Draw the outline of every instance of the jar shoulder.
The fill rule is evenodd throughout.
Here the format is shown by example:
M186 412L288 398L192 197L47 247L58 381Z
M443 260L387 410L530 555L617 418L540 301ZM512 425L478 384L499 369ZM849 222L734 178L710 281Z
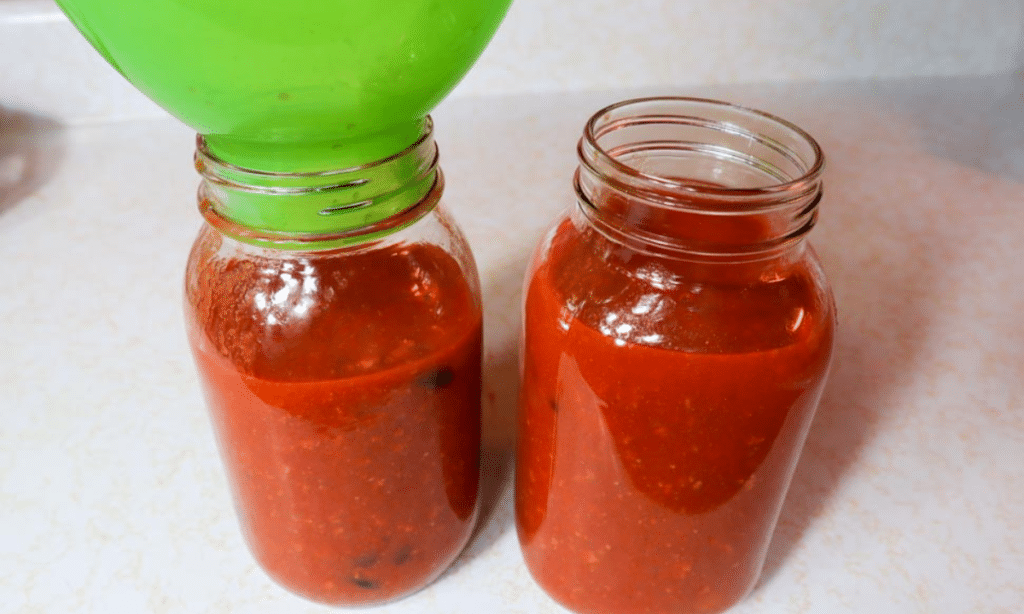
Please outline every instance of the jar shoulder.
M185 272L187 322L216 353L230 360L237 368L258 375L298 378L351 375L382 368L434 352L443 344L480 325L480 301L471 256L468 264L453 250L434 241L390 241L355 249L310 252L258 249L237 242L207 227L197 237Z
M748 352L783 347L808 338L831 338L835 323L834 299L826 277L813 251L805 246L775 261L711 263L638 253L603 237L592 228L571 219L560 220L536 254L527 284L527 315L558 318L564 330L569 324L582 325L620 344L636 344L673 350L712 353ZM542 314L546 302L549 314Z

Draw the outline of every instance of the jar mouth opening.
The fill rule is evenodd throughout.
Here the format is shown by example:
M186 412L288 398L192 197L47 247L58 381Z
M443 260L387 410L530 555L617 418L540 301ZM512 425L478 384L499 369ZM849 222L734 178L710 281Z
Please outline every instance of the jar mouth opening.
M631 99L612 104L595 113L586 124L579 148L581 161L603 175L615 176L616 183L678 194L696 194L739 203L788 201L816 190L824 167L824 154L816 139L795 124L766 112L726 102L703 98L666 96ZM677 176L664 169L646 169L631 161L633 155L646 156L653 151L671 151L674 156L685 154L713 159L752 169L757 178L747 177L744 185L736 185L713 177Z
M232 235L252 243L265 243L283 246L362 241L369 235L376 235L400 228L403 224L432 209L443 185L439 165L439 152L432 133L433 123L429 117L424 119L422 131L416 141L397 152L354 167L307 172L284 172L248 169L230 163L212 154L203 136L197 136L195 166L202 178L200 189L200 207L208 222Z
M420 149L433 146L433 119L427 115L419 137L412 143L403 149L386 157L355 166L343 168L309 172L289 172L267 171L242 167L223 160L211 151L203 135L197 133L194 161L196 169L201 176L210 180L230 183L237 187L253 189L255 191L288 191L288 187L291 182L299 182L304 186L297 191L306 191L312 185L318 190L334 187L342 188L353 187L367 182L359 176L381 169L396 161L410 156Z

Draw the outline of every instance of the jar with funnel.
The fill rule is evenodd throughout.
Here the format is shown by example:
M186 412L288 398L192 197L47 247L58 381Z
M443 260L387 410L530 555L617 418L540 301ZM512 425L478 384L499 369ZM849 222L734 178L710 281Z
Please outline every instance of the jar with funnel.
M57 0L60 6L103 57L135 86L198 133L195 161L202 178L198 199L205 221L188 260L185 287L186 325L247 544L263 568L280 584L312 600L338 605L379 604L414 592L442 573L467 542L477 513L480 425L481 301L473 257L458 227L440 203L444 185L428 113L461 79L494 33L511 0L397 0L386 4L361 0L149 0L132 4L107 0Z

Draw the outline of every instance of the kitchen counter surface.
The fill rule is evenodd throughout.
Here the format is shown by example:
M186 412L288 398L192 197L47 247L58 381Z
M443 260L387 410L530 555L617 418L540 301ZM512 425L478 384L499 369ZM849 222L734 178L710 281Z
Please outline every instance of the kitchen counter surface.
M756 105L798 123L820 139L828 157L826 196L812 240L833 283L841 317L833 372L786 502L761 582L734 614L823 612L924 613L1017 612L1024 599L1024 108L1020 76L930 79L463 98L447 102L434 114L448 186L445 200L468 234L480 267L486 310L484 516L476 537L455 565L433 585L406 600L375 609L382 614L563 613L532 581L520 558L511 511L511 451L521 282L532 247L555 215L571 203L576 140L587 117L606 103L644 93L696 94ZM336 611L303 601L273 584L254 563L241 540L185 339L180 306L182 269L198 224L190 131L169 118L74 127L12 109L0 109L0 550L0 611L20 613L159 612L304 613Z

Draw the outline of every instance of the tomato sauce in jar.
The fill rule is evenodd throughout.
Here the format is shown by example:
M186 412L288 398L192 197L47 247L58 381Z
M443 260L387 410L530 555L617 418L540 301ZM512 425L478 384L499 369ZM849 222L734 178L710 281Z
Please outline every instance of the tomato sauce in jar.
M625 103L595 115L581 144L582 165L576 182L581 206L557 224L537 253L527 286L524 307L524 352L516 484L517 527L528 568L543 588L564 606L582 614L719 613L739 601L755 584L792 473L823 387L831 357L835 323L832 297L817 261L801 237L810 229L820 189L806 179L807 169L787 168L764 151L755 151L793 179L756 177L694 144L718 136L707 124L721 119L740 124L753 112L703 101L664 99ZM820 168L816 146L790 154ZM712 117L702 127L693 125L703 111ZM739 176L740 188L730 188L723 178ZM775 118L754 114L762 122Z
M246 542L261 566L278 583L311 600L338 605L380 604L417 591L445 570L469 540L478 510L481 373L481 305L475 268L466 242L438 202L440 183L410 209L414 223L347 247L284 249L242 241L221 229L212 205L204 206L208 221L192 248L186 275L186 316L188 334Z

